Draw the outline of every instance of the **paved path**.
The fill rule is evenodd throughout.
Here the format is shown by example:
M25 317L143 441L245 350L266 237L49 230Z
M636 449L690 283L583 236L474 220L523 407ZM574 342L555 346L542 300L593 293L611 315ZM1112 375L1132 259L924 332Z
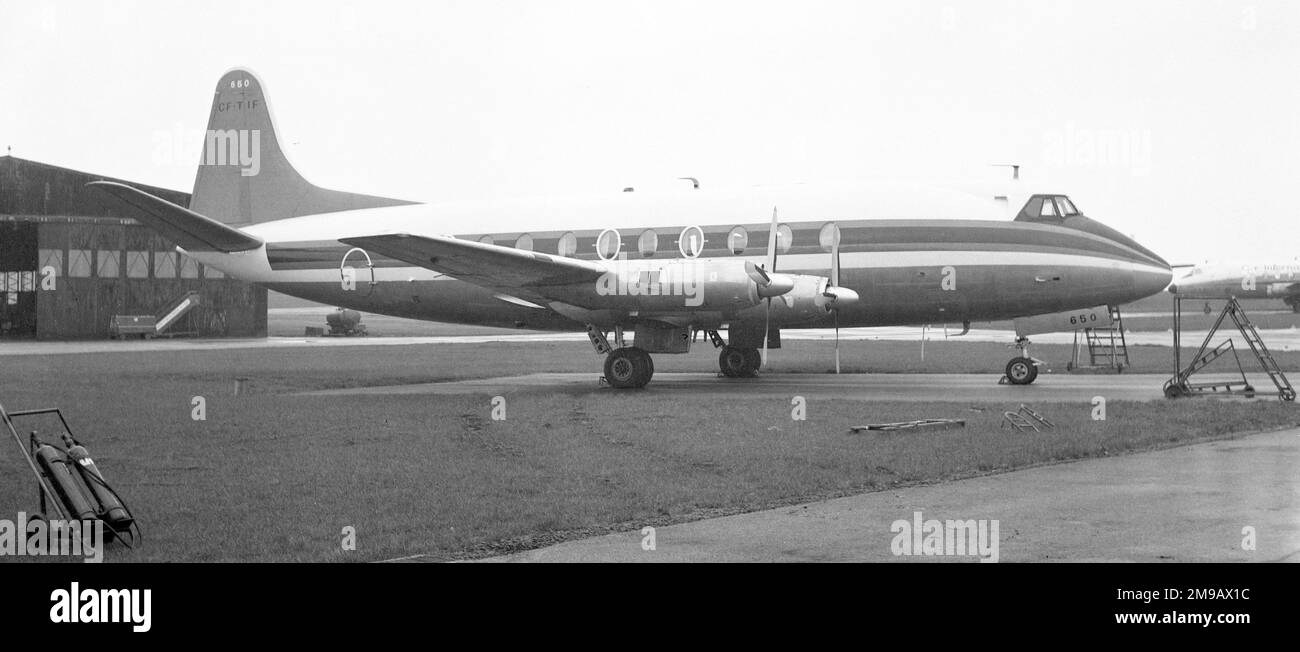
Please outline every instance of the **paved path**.
M466 335L342 337L284 337L207 339L187 338L117 341L113 340L53 341L0 341L0 355L43 355L182 350L212 350L262 348L302 348L455 344L477 344L491 342L566 342L583 343L586 348L574 349L590 351L585 333L540 333L501 330L503 332ZM840 331L841 341L898 341L919 344L923 330L913 327L885 327L881 328L845 328ZM1275 352L1300 350L1300 329L1259 331L1269 348ZM1010 331L972 329L966 336L948 338L953 342L998 342L1009 344L1015 339ZM1127 332L1129 346L1144 345L1172 346L1172 337L1170 332ZM785 340L831 341L835 337L832 329L784 330L780 336ZM1038 344L1073 344L1073 333L1049 333L1031 337ZM1204 332L1184 332L1184 347L1198 346L1204 337ZM927 341L937 342L945 339L943 329L927 329ZM1225 331L1220 339L1230 337L1231 333ZM950 329L952 335L958 330Z
M641 532L629 532L576 541L484 561L621 562L925 561L955 559L951 557L908 557L891 554L892 524L921 512L923 519L998 519L1000 561L1141 561L1300 561L1300 428L1113 458L1086 460L934 485L881 492L657 528L654 551L643 551ZM1256 529L1256 551L1242 550L1242 529L1248 526Z
M727 379L715 373L657 373L644 393L648 398L687 392L694 396L702 395L787 398L793 396L873 401L879 400L929 402L942 400L963 401L1087 401L1097 395L1128 400L1163 400L1162 386L1167 376L1154 374L1089 375L1042 374L1034 384L1027 386L999 385L997 374L768 374L751 379ZM518 376L447 382L325 390L306 393L310 395L438 395L540 393L583 393L615 391L599 386L596 373L538 373Z

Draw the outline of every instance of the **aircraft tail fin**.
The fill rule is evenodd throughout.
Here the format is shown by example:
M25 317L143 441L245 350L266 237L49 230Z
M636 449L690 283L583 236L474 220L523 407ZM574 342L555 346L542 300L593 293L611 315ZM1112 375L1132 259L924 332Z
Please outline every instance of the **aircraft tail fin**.
M261 81L246 69L236 68L224 74L216 87L189 210L235 227L304 215L368 208L413 204L408 201L323 189L311 184L294 169L278 143L274 122Z

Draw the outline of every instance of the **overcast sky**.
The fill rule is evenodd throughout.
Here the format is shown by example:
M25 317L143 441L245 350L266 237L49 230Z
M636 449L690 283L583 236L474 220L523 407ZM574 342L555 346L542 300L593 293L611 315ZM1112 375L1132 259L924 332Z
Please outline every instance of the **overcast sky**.
M1300 255L1300 215L1292 201L1300 172L1300 2L806 2L425 1L417 2L48 2L0 0L0 144L17 156L188 192L215 82L229 68L246 65L262 78L284 147L305 177L326 187L428 201L531 195L616 192L624 186L657 187L688 174L714 186L869 178L993 178L1004 174L989 163L1019 162L1026 191L1068 192L1085 213L1137 238L1175 263L1215 259L1293 259Z

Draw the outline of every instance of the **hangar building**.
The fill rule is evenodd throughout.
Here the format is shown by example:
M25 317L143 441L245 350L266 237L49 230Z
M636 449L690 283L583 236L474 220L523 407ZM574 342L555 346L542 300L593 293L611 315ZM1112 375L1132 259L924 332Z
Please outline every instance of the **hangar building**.
M62 339L107 337L123 329L113 327L114 322L164 325L157 335L190 334L206 337L265 337L267 293L263 288L229 278L175 251L175 245L132 218L134 209L100 191L84 187L89 181L108 180L130 185L186 207L191 195L7 156L0 156L0 340L15 338Z

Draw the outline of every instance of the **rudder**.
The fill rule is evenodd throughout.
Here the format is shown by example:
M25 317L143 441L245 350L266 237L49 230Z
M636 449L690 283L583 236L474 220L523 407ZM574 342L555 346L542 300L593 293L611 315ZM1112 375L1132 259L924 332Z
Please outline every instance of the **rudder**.
M261 82L249 70L236 68L222 75L215 91L189 210L233 226L240 226L305 215L387 206L407 205L415 202L323 189L311 184L294 169L279 146L274 124Z

